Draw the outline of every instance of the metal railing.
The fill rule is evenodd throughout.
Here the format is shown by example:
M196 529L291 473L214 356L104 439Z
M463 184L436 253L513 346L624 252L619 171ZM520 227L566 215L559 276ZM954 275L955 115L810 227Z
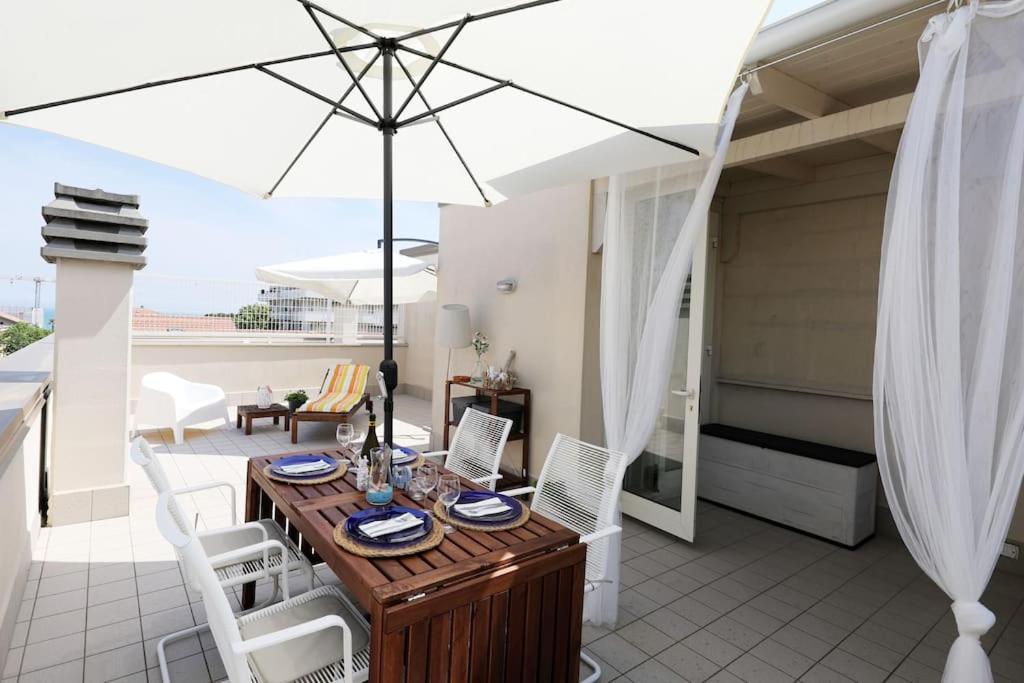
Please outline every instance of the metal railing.
M138 273L135 279L132 318L133 337L141 338L233 339L264 343L357 343L381 338L383 334L383 305L353 305L336 301L310 291L258 282L196 279ZM395 306L395 338L403 338L403 306Z

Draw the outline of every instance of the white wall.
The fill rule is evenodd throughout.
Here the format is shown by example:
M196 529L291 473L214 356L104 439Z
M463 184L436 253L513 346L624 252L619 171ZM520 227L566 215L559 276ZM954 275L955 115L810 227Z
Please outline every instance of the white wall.
M461 303L469 306L473 329L483 331L493 344L487 358L491 364L502 364L510 348L518 352L515 366L521 385L530 388L533 396L530 473L535 478L557 431L578 437L580 430L582 375L589 232L590 187L588 182L547 190L486 208L446 206L441 209L438 304ZM434 445L440 447L444 407L443 386L448 350L436 349L433 413ZM475 360L470 348L453 354L452 374L469 374ZM496 292L496 281L510 277L518 281L518 290L510 295ZM506 450L506 462L518 463L520 444L511 442Z
M168 371L192 381L217 385L227 393L230 405L254 403L257 386L267 383L272 387L278 400L291 390L302 388L313 397L320 388L325 372L335 364L347 359L377 368L383 357L383 347L380 343L357 346L305 344L248 344L224 342L216 344L189 340L155 341L137 339L133 342L130 393L130 400L137 400L140 378L151 371ZM401 368L405 368L406 346L395 346L395 357Z
M40 526L38 491L42 433L43 392L50 384L52 361L52 339L47 338L0 360L0 521L0 641L0 672L3 669L29 571L33 549Z

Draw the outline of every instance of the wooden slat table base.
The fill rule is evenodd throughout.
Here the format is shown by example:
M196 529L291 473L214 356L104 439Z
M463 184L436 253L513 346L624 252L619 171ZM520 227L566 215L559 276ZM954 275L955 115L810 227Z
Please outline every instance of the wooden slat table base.
M434 550L403 558L366 559L355 556L335 545L331 536L334 525L366 506L365 495L354 488L354 472L322 486L294 486L269 480L262 473L264 465L280 456L251 458L248 469L246 519L275 518L309 558L327 563L371 616L371 682L414 683L552 681L578 681L586 549L575 533L536 513L521 529L492 533L456 531ZM397 504L428 509L433 501L413 502L399 492ZM251 606L255 594L251 585L243 588L243 607ZM464 480L463 488L481 488Z

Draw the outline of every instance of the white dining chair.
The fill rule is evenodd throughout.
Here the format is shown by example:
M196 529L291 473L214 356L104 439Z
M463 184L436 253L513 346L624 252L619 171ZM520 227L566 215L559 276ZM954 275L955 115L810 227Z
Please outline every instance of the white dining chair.
M552 444L535 487L524 487L502 492L511 496L532 494L531 509L579 533L581 542L587 544L585 600L602 584L610 582L606 576L606 560L617 535L623 530L615 523L615 511L623 483L627 460L623 453L596 446L559 433ZM580 659L595 672L583 681L593 683L601 678L601 669L595 660L581 650Z
M501 479L499 472L502 455L512 427L512 420L479 411L472 408L467 408L460 421L449 449L424 453L424 457L433 458L444 457L444 467L449 470L476 483L488 486L491 490L495 489L497 481Z
M175 548L202 595L208 623L193 630L209 628L230 683L275 683L283 681L298 683L359 682L368 679L370 654L370 633L368 624L355 607L337 587L325 586L262 609L238 617L233 613L215 570L195 529L177 513L172 491L159 495L156 512L159 531ZM170 683L166 658L162 648L157 648L162 681Z
M133 440L131 447L131 459L142 467L157 495L170 491L175 512L186 518L177 500L177 496L208 490L220 489L228 492L231 518L231 526L198 532L200 542L214 566L216 574L223 587L230 587L263 579L270 579L273 583L273 591L269 599L257 607L263 607L275 601L282 590L287 600L290 590L287 574L297 570L304 576L307 590L313 589L314 571L311 564L275 520L265 519L239 524L237 520L236 493L234 486L224 481L205 482L197 485L173 489L159 460L146 439L140 436Z

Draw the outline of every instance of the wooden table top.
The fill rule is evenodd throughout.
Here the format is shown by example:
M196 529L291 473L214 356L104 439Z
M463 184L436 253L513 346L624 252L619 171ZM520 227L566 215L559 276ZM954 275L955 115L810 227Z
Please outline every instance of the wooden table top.
M250 458L247 476L268 494L283 513L352 592L365 609L369 610L372 603L388 604L465 580L488 571L579 542L577 533L534 512L525 526L510 531L482 532L458 530L449 536L435 549L400 558L364 558L351 554L334 543L332 535L335 525L345 521L349 515L372 506L366 502L365 493L356 489L354 467L342 478L323 485L294 485L271 480L262 472L267 464L292 453ZM402 491L396 491L395 504L430 510L435 500L413 501ZM347 457L343 451L312 451L338 457ZM483 488L464 479L463 490Z
M288 407L279 403L275 403L265 408L261 408L255 404L237 406L236 410L238 414L244 415L249 414L256 416L264 415L270 417L283 414L290 412Z

